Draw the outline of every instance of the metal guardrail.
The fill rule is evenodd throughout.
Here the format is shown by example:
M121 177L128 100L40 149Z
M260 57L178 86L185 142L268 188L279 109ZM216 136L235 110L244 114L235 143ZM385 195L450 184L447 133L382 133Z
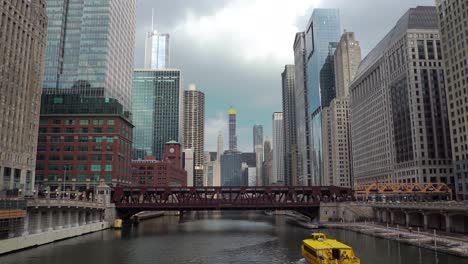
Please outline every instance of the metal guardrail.
M394 208L417 209L421 209L442 210L459 210L468 211L468 203L460 202L415 202L393 203L387 203L378 202L374 203L365 203L365 205L374 207L385 208Z
M105 209L105 204L89 201L72 200L54 199L35 199L33 200L28 200L27 202L27 206L30 207L79 207L88 208Z
M26 209L27 205L27 204L26 200L20 199L0 199L0 210L9 210L22 209Z

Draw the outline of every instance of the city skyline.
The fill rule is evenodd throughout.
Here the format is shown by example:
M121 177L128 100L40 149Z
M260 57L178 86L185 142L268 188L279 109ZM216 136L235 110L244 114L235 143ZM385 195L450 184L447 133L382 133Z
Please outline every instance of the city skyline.
M278 1L209 1L203 0L196 3L188 1L156 1L140 0L137 7L137 25L135 55L135 68L141 68L144 64L144 41L146 32L151 30L151 8L155 9L154 15L158 32L165 32L171 34L171 67L181 69L184 75L182 86L187 89L189 83L195 83L206 95L206 113L205 150L216 150L216 140L219 130L223 131L223 137L228 138L227 110L231 105L238 111L237 122L238 150L250 151L252 147L252 126L260 123L264 128L264 135L272 136L271 125L271 112L282 111L281 94L281 75L284 65L293 63L293 43L295 33L304 30L314 7L340 9L342 28L354 32L361 42L363 58L393 26L402 14L412 7L419 5L435 5L432 0L409 0L393 2L384 0L362 0L362 5L371 4L375 7L375 12L370 13L356 5L344 0L318 1L298 1L294 4ZM234 17L249 8L261 13L260 16L266 21L247 20L260 24L246 25L238 25L250 35L259 34L259 39L271 40L276 31L263 30L263 24L273 27L279 23L286 24L277 28L285 36L281 41L280 47L263 52L257 57L248 59L243 56L232 56L233 52L224 52L238 48L243 52L252 47L239 41L240 36L234 34L228 38L209 36L206 31L223 36L229 32L237 32L232 26L233 20L223 19L218 27L210 29L202 28L200 21L217 19L216 15L228 13ZM193 23L200 35L187 33L189 21ZM275 21L272 14L281 14L282 20ZM226 40L235 38L232 45ZM238 96L242 93L252 96ZM391 9L392 13L384 11ZM361 20L354 20L358 16ZM268 10L271 14L265 14Z

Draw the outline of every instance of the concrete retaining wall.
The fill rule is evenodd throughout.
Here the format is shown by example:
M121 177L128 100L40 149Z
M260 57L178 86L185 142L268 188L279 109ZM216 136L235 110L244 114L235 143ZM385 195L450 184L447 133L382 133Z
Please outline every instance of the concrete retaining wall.
M97 223L88 224L81 226L56 230L35 234L8 239L0 240L0 254L4 254L10 252L32 247L43 245L52 242L69 238L110 228L110 224L107 222L99 222Z
M338 203L320 203L320 222L333 221L341 221L350 222L362 220L367 219L374 219L375 215L374 211L372 207L361 204L350 202L342 202Z

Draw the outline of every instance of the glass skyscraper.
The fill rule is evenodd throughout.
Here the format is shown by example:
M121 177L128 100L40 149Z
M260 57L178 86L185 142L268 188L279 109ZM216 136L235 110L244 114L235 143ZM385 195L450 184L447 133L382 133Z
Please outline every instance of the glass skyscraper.
M150 70L145 69L134 71L133 84L132 111L135 128L133 134L133 159L143 159L145 155L155 156L156 160L162 160L165 143L173 140L178 142L182 142L182 125L183 113L182 109L183 97L183 93L181 85L181 75L180 70Z
M136 19L136 0L47 0L47 14L49 19L47 39L45 70L43 84L44 92L49 94L72 93L78 93L83 95L115 98L123 105L126 110L131 110L131 95Z
M170 35L166 33L158 33L156 30L151 32L147 32L145 46L145 60L144 65L146 69L164 69L169 68L170 50L169 42L170 38Z
M306 64L307 72L306 72L308 96L308 113L310 117L311 149L311 178L307 179L307 185L321 185L323 169L322 162L322 143L321 126L322 118L321 110L322 106L321 99L320 72L328 56L330 43L339 41L341 33L340 19L339 10L335 9L315 9L306 29L305 36L306 56Z

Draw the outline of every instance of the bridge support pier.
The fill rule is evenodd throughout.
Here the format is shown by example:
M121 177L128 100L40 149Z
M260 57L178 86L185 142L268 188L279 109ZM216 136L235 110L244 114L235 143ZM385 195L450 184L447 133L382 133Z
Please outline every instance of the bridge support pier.
M62 229L64 225L64 221L63 214L61 210L58 210L56 216L57 214L57 225L53 228L56 230Z
M406 227L409 227L410 225L410 214L407 212L405 212L405 216L406 220L405 218L406 222L405 220L406 224Z
M392 224L393 225L395 221L395 213L392 211L390 211L390 224Z
M24 236L29 235L29 218L30 218L29 214L25 214L27 215L23 218L23 223L22 234L20 235Z
M451 218L449 214L445 214L445 231L447 232L451 232Z
M427 213L424 213L423 215L424 229L426 229L427 231L428 227L428 217Z

